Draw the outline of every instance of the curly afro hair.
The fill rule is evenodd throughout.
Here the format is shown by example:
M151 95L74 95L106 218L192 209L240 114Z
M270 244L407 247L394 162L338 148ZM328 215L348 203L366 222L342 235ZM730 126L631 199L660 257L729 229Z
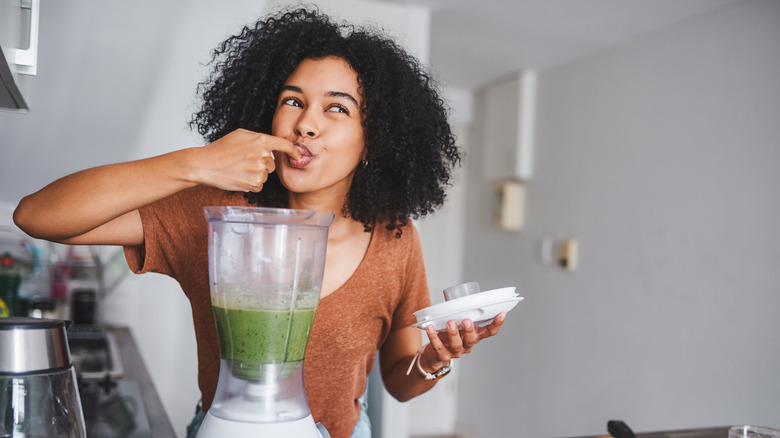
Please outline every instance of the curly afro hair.
M203 99L202 109L193 116L191 123L207 141L212 142L238 128L269 133L279 93L284 82L302 60L335 56L346 60L357 73L359 89L363 98L363 108L366 160L356 171L342 213L361 222L366 231L371 231L376 223L383 223L400 238L402 228L410 220L425 216L441 206L445 199L445 189L449 186L452 168L460 163L461 156L447 120L447 110L430 75L426 73L417 60L391 40L374 30L336 23L316 10L299 9L278 13L243 29L220 44L212 53L213 72L197 88ZM275 172L271 173L261 192L244 194L250 203L272 207L286 207L288 200L287 192Z

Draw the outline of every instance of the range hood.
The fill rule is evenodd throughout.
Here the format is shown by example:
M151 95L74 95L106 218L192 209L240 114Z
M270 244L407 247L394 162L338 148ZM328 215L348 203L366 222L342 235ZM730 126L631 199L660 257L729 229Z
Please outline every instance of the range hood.
M0 108L13 110L23 112L27 112L29 109L14 79L11 69L3 52L2 46L0 49L0 79L2 82L0 89Z

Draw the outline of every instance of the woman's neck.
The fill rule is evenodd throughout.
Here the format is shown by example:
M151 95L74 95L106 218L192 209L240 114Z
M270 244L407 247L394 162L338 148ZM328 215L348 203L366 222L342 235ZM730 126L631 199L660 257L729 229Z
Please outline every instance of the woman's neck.
M324 191L319 192L299 193L288 192L288 207L294 209L300 209L331 213L340 216L342 208L346 201L346 193L340 194L328 193Z
M343 207L346 200L346 196L342 197L326 196L319 196L315 194L293 194L288 197L289 208L309 210L334 214L334 219L328 231L328 240L333 241L357 235L365 232L363 224L350 216L345 217L343 213Z

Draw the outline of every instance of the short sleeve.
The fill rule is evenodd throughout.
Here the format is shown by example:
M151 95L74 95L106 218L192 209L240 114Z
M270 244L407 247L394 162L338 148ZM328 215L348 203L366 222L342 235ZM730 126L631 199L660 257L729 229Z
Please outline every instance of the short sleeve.
M142 245L124 247L124 253L130 269L136 273L154 272L176 277L189 267L188 260L197 252L207 251L207 243L204 238L207 234L207 222L202 208L211 205L224 205L232 200L232 194L210 187L198 186L180 192L143 207L139 210L144 232L144 241Z

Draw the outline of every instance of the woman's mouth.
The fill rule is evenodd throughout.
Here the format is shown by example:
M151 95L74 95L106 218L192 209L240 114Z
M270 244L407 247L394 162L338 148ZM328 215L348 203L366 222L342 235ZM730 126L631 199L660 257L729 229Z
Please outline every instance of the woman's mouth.
M303 168L310 163L313 158L313 155L309 149L305 145L296 143L295 146L299 151L301 156L298 160L294 159L288 155L287 156L288 162L291 167L298 168Z

